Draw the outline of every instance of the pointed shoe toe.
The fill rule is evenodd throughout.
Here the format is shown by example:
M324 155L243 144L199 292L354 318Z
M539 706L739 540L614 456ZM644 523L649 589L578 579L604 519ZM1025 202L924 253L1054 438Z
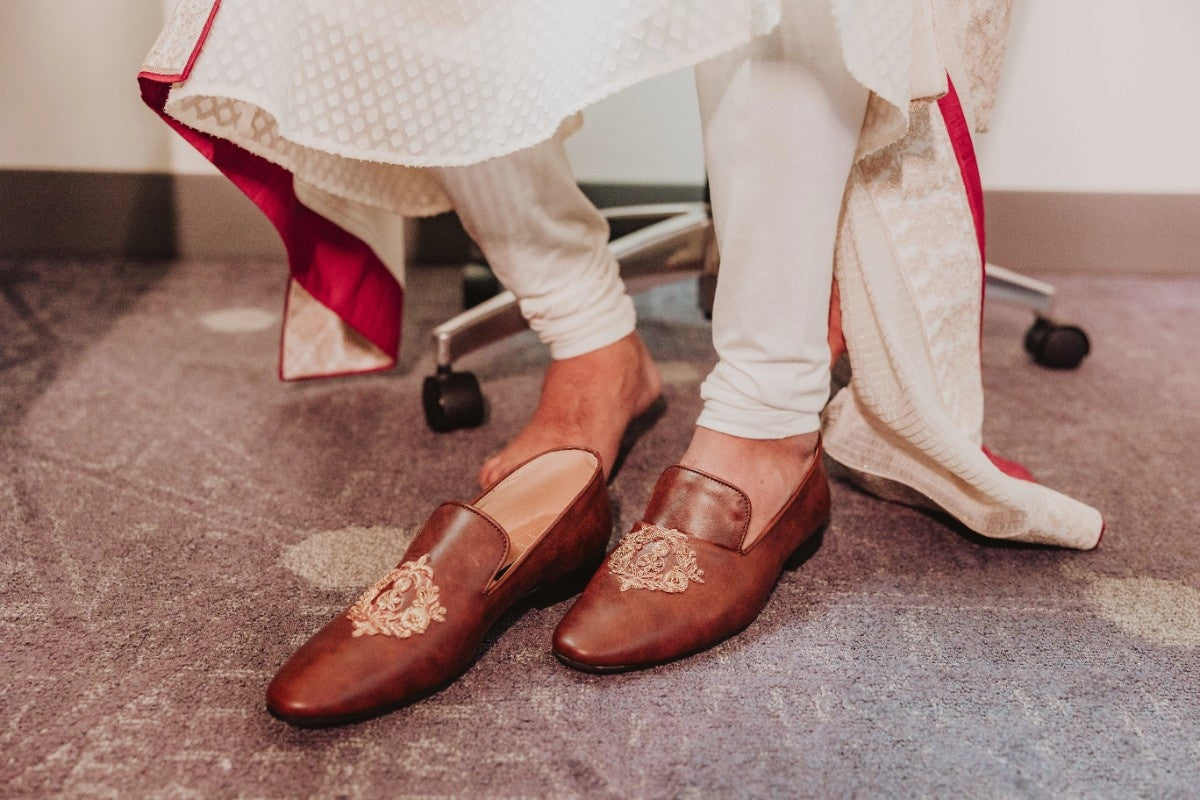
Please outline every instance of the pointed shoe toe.
M268 711L294 725L314 727L356 721L384 713L441 690L469 668L486 633L506 611L524 597L553 590L601 561L611 530L611 517L600 459L590 450L567 448L541 454L519 466L470 503L449 502L439 506L412 541L399 564L297 650L270 682L265 696Z
M266 706L273 715L297 726L320 727L367 719L414 700L439 688L445 675L453 676L468 666L457 662L461 655L452 650L429 654L417 648L406 648L393 636L356 636L353 619L361 601L331 621L307 642L281 667L266 689Z
M585 671L598 673L621 672L670 659L659 654L660 643L665 637L677 642L680 636L663 628L671 622L667 620L649 620L636 613L624 613L613 604L586 604L576 603L556 628L552 643L552 651L558 659L569 666Z
M643 520L613 549L554 633L553 651L562 662L579 669L595 672L617 672L662 664L704 650L743 630L761 613L784 567L795 553L803 552L829 518L830 492L819 449L812 467L790 499L755 540L746 544L751 506L743 491L702 472L679 466L668 468L657 483Z

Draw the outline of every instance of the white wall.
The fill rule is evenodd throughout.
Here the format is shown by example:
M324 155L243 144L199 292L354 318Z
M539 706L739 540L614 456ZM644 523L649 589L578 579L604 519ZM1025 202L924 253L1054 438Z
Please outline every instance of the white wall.
M1200 193L1200 152L1195 141L1200 122L1197 83L1200 79L1200 1L1187 0L1018 0L998 103L990 132L981 137L979 156L985 187L990 189L1043 190L1095 192Z
M597 182L695 184L705 180L698 108L691 69L685 69L642 83L604 100L584 112L584 128L568 140L567 149L579 180Z
M162 171L169 168L168 136L139 98L136 81L137 68L162 24L161 0L0 0L0 168L118 171Z
M1200 70L1200 2L1191 0L1018 0L1005 77L991 132L980 141L980 163L989 189L1200 193L1200 159L1192 137L1200 128L1200 103L1192 103ZM0 168L191 172L208 170L207 165L166 130L138 100L134 75L172 0L0 0ZM684 70L632 88L589 109L585 128L568 145L580 180L606 182L695 183L704 177L691 72Z

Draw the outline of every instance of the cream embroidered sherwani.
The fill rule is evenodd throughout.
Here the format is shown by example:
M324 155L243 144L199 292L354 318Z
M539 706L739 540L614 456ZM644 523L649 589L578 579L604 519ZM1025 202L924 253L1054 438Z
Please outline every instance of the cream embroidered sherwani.
M396 359L404 277L400 217L442 211L450 205L424 168L465 164L503 155L573 130L585 105L645 78L707 59L773 29L785 0L575 0L564 2L349 0L299 3L278 0L183 0L147 59L140 78L145 99L258 203L285 238L291 272L280 365L283 378L307 377L390 368ZM992 103L1012 0L830 0L848 71L872 93L847 191L835 265L854 379L829 403L823 427L827 451L860 482L883 496L939 506L985 536L1082 548L1095 546L1104 525L1095 509L1000 469L983 449L979 335L983 272L981 201L968 132L983 127Z

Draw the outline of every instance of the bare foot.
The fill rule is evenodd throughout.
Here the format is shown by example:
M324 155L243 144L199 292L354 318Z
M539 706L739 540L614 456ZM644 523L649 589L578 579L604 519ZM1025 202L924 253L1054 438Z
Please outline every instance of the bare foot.
M661 379L650 355L635 332L612 344L577 357L552 361L545 374L539 404L528 424L504 449L483 464L477 480L485 489L530 457L555 447L586 446L600 454L606 476L612 471L623 435L631 420L651 405L661 394Z
M751 516L746 544L753 542L762 534L765 526L783 506L798 486L813 462L819 437L817 432L780 439L768 440L745 439L697 426L690 444L680 463L722 479L745 493L751 502Z

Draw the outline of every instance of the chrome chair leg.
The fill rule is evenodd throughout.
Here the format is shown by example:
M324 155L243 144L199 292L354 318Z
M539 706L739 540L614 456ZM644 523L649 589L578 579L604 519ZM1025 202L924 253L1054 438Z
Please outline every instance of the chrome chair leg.
M709 253L714 248L710 215L706 203L678 203L609 208L603 212L610 221L644 226L611 242L610 248L619 265L622 277L630 293L639 293L658 286L701 274L712 260ZM504 291L436 327L432 333L436 372L424 380L422 395L426 421L434 431L446 431L481 425L487 417L486 403L474 374L454 370L455 362L466 355L524 330L527 326L512 292Z
M1062 323L1050 318L1055 292L1053 285L989 263L986 267L986 289L988 299L1013 303L1029 308L1035 315L1034 322L1024 337L1024 347L1037 364L1052 369L1075 369L1090 352L1090 342L1085 332L1077 326Z
M628 206L605 209L605 217L623 227L641 226L609 243L629 292L636 293L693 276L702 277L701 306L711 314L711 297L718 261L708 204L702 202ZM425 379L422 395L426 419L432 430L445 431L478 426L486 420L487 405L475 375L454 369L455 362L468 354L520 332L528 327L511 292L503 291L437 326L432 333L435 373ZM1024 346L1037 364L1054 369L1076 368L1091 350L1088 337L1080 327L1056 322L1050 316L1055 291L1052 285L990 263L986 268L988 298L1023 305L1035 313L1035 321L1025 335Z

